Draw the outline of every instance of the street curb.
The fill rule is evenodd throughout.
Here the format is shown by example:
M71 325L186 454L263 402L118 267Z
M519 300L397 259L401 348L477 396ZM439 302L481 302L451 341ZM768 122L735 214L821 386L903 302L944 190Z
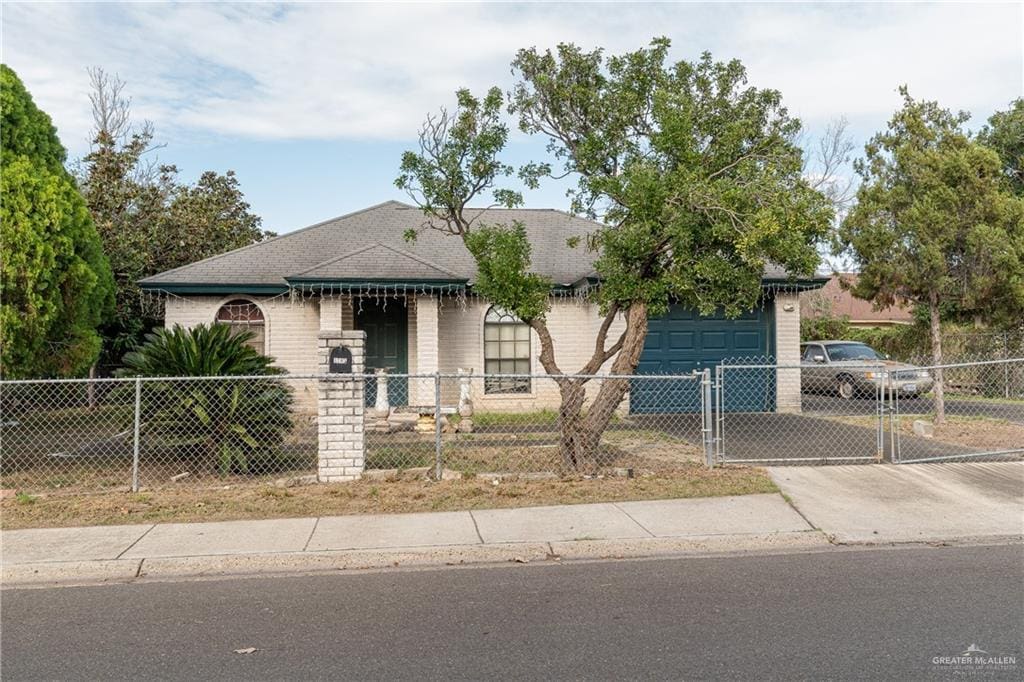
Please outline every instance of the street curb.
M734 553L738 552L822 549L831 546L819 531L805 531L763 534L701 536L615 540L585 540L566 542L537 542L502 544L439 546L376 550L355 550L174 557L89 561L27 563L2 566L2 585L3 589L209 578L269 576L292 574L309 574L376 569L453 566L515 563L520 564L581 560L659 557L678 555Z
M812 530L757 534L708 535L671 538L655 538L612 540L586 540L567 542L552 542L551 546L555 555L562 559L597 559L638 558L675 555L730 553L760 551L798 550L820 548L827 548L831 545L822 533Z
M27 586L49 586L67 584L99 584L113 582L126 582L137 578L143 560L135 559L116 559L112 560L101 560L27 563L23 564L3 564L0 581L3 588Z

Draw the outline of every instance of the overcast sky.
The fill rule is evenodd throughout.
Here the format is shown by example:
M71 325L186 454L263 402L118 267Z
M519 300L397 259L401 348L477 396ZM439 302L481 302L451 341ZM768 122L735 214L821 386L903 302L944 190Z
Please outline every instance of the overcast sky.
M710 49L718 59L741 58L754 84L780 89L790 110L803 119L812 136L838 115L849 118L858 145L879 128L898 105L897 85L908 83L914 95L974 113L974 126L1024 92L1024 3L978 4L374 4L82 4L2 3L2 59L19 73L38 105L51 115L72 158L87 152L90 124L87 66L100 66L126 80L137 118L152 120L162 143L160 161L176 164L189 179L203 170L236 170L248 199L268 229L283 232L391 198L404 198L392 185L401 151L410 147L425 113L452 103L455 88L510 84L509 62L518 48L570 42L617 52L639 48L657 34L673 39L673 57L691 59ZM527 196L528 206L567 207L561 188L548 187ZM543 144L517 137L510 148L509 161L518 162L543 154Z

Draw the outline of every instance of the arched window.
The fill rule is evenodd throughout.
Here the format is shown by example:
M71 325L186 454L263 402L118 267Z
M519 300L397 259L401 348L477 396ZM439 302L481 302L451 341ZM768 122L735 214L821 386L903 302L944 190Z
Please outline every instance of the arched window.
M509 374L529 374L531 370L530 361L530 327L511 313L501 308L494 306L489 309L485 317L484 326L484 371L489 377L485 379L485 393L529 393L531 380L527 377L516 377L502 378L496 375Z
M261 354L265 354L265 318L259 307L253 302L243 299L235 299L226 303L217 311L216 322L229 325L234 333L245 331L251 331L255 335L246 343Z

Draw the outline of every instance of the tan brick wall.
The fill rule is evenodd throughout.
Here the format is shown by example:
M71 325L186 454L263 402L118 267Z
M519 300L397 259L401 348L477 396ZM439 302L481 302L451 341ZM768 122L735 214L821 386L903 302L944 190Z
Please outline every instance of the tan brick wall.
M265 353L275 359L276 364L292 374L313 374L317 372L317 335L320 329L320 306L318 301L310 299L295 301L281 297L231 296L197 296L168 298L165 309L165 325L170 326L177 324L190 328L201 323L213 323L217 312L223 304L233 299L244 298L258 304L265 318ZM296 401L303 410L315 405L316 397L315 381L308 385L296 383Z
M472 368L475 374L482 373L484 365L483 348L483 323L489 304L478 299L470 299L463 304L453 299L443 299L439 313L439 372L453 373L460 368ZM593 351L595 336L600 325L596 306L571 300L562 299L554 302L547 318L548 326L554 340L557 364L566 373L578 372L589 359ZM477 411L506 411L546 409L558 408L559 400L558 389L553 380L533 379L530 394L484 394L483 380L477 378L473 383L474 406ZM531 332L531 372L535 374L545 373L539 360L540 348L539 338L535 332ZM442 402L446 405L458 402L457 380L446 380L442 387ZM611 344L625 326L620 316L609 335ZM597 389L598 383L592 382L588 389ZM601 371L608 371L610 361Z

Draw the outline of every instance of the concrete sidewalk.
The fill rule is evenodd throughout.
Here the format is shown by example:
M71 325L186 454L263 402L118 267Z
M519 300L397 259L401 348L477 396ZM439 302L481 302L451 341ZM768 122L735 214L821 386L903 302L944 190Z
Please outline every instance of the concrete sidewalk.
M1020 541L1024 535L1024 462L900 465L869 465L769 468L772 477L790 502L778 494L435 513L345 516L252 521L118 526L2 531L2 586L39 585L227 575L283 573L404 566L634 557L692 553L825 548L831 543L972 542Z
M250 521L20 530L2 532L3 586L122 581L144 577L167 578L256 573L281 573L397 566L640 556L674 553L825 547L828 543L777 493L734 497L650 501L436 513L349 516Z

